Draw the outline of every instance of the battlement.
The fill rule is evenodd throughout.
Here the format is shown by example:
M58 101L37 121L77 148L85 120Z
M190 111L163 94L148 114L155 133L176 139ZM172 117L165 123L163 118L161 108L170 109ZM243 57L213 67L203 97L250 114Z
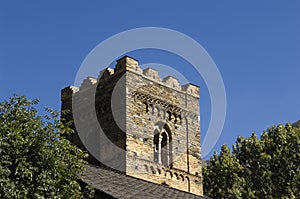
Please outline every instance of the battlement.
M149 67L149 68L144 69L143 72L144 75L157 81L161 81L161 79L157 70L154 69Z
M67 99L73 95L75 93L79 91L79 88L74 86L69 86L61 90L61 100L63 101Z
M93 77L86 77L88 78L84 79L80 87L80 91L81 90L88 88L97 83L97 79Z
M142 73L142 69L138 66L138 60L135 59L128 56L125 56L123 57L118 60L117 59L117 64L115 68L116 73L118 71L131 70L135 71L139 73Z
M138 60L135 59L128 56L124 56L124 57L117 60L117 63L114 69L110 68L107 68L101 71L100 72L98 78L90 77L86 77L88 78L84 79L79 89L73 86L72 85L72 91L68 91L69 94L75 93L75 92L84 90L94 85L98 82L100 81L104 81L121 72L128 71L130 71L138 74L148 79L156 82L160 84L171 88L180 92L183 92L194 97L199 98L199 87L193 84L190 84L180 85L178 81L175 77L169 76L162 78L160 76L157 70L153 69L154 68L149 67L143 70L142 70L138 64ZM67 92L64 92L65 95L68 95Z
M99 73L98 77L88 77L84 79L79 87L69 86L61 90L62 110L71 110L62 116L68 121L74 121L73 129L76 133L68 138L75 144L85 150L89 151L92 157L91 162L98 161L108 166L134 177L159 184L164 184L176 189L203 196L200 135L199 116L199 87L192 84L180 85L179 80L171 76L161 77L158 71L150 67L143 70L136 59L126 56L116 61L115 68L106 68Z

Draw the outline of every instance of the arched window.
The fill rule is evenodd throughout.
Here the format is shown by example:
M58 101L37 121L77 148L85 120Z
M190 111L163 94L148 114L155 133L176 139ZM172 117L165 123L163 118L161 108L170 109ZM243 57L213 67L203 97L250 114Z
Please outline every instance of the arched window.
M171 135L170 130L169 132L167 128L163 128L160 132L156 130L155 132L154 139L154 161L167 167L170 166L171 166L172 160L172 152L171 139Z
M163 131L161 134L162 139L161 142L161 164L167 166L169 165L169 137L166 131Z

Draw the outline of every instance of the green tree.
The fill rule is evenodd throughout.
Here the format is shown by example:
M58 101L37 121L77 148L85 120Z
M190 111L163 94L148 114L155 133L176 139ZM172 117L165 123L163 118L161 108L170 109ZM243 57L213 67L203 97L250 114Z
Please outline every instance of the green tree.
M232 154L226 146L223 146L219 156L216 152L212 158L211 158L207 167L205 167L203 172L204 178L204 190L206 195L215 198L300 198L300 128L293 127L289 122L286 126L280 125L270 128L263 132L259 140L254 132L249 138L238 137L236 143L233 147Z
M231 155L230 150L226 145L223 145L219 156L215 151L213 157L210 158L209 165L207 168L204 168L205 180L204 178L205 195L209 196L213 196L215 198L242 198L242 191L245 185L245 180L240 177L243 171L243 167L239 164L239 160L237 159L235 155ZM207 189L208 186L211 189Z
M82 151L73 145L63 136L73 132L67 124L61 121L57 112L46 107L47 114L43 116L39 116L36 107L38 100L30 101L23 96L15 95L9 99L11 100L1 102L0 107L0 198L82 198L84 192L78 183L79 175L83 175L86 154Z

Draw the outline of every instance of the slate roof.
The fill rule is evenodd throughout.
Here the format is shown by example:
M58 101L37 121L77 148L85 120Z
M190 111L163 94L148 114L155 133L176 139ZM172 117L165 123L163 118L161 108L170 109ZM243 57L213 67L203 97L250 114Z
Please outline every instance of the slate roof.
M157 184L149 182L126 175L122 173L107 169L100 166L95 166L90 164L86 166L86 172L82 179L85 183L91 185L99 192L99 191L112 197L108 198L128 199L132 198L137 199L141 198L146 199L160 198L161 199L205 199L205 197L201 197L187 192L182 191L162 185Z

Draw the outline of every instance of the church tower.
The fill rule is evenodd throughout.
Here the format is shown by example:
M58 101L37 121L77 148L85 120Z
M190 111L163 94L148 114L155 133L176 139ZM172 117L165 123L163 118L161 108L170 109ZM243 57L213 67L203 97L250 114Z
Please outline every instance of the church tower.
M118 60L115 69L108 68L100 72L99 78L88 77L84 80L80 88L69 86L63 89L61 97L62 103L62 110L72 110L63 116L67 119L75 121L73 127L76 133L70 139L81 148L85 148L99 161L107 166L114 165L114 168L130 176L202 196L203 192L201 155L200 150L200 138L199 87L193 84L179 85L178 80L170 76L161 78L156 70L149 68L143 70L139 67L137 59L126 56ZM97 125L93 125L96 121Z

